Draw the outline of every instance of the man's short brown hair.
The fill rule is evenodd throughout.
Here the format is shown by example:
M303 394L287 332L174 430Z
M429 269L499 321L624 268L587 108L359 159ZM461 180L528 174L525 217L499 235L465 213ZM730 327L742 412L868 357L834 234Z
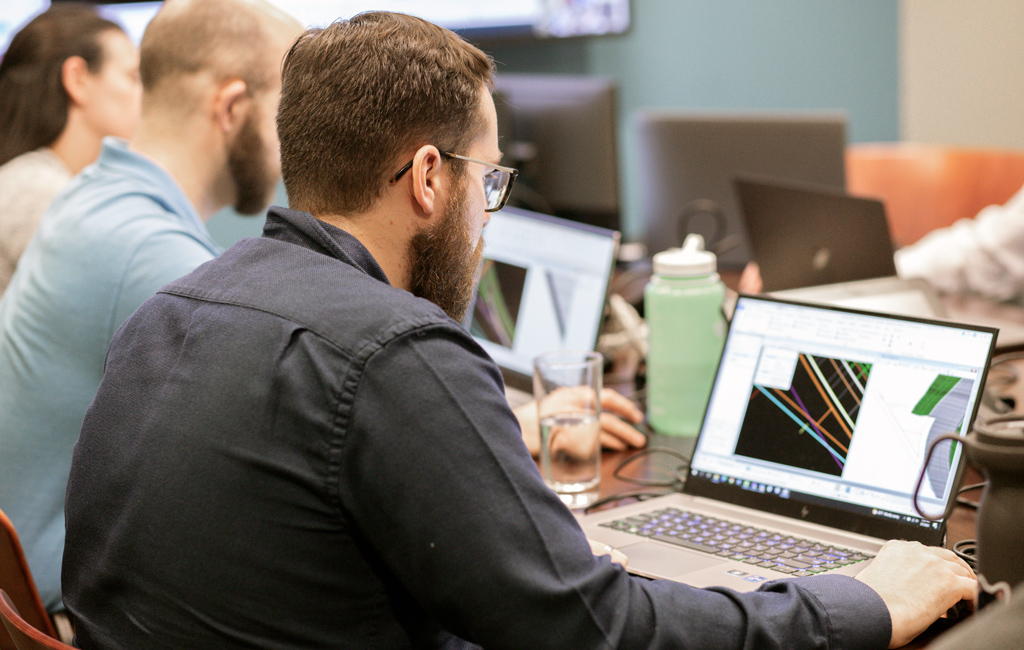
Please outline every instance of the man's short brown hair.
M460 152L482 133L481 93L492 85L492 61L488 56L453 33L421 19L402 14L371 12L303 33L285 58L280 106L277 121L281 150L282 173L291 206L317 214L356 214L368 210L383 193L389 177L406 161L401 158L419 146L432 144L446 151Z

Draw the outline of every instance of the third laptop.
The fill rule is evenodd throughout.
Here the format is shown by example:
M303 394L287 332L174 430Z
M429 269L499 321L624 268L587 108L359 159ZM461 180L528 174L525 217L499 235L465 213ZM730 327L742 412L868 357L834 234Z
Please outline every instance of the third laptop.
M881 201L849 195L840 190L794 181L751 177L734 179L734 184L742 207L754 260L759 264L765 292L896 275L892 245L884 205Z
M697 587L720 586L749 591L765 580L830 572L852 575L860 571L887 539L908 539L939 546L944 540L946 522L922 517L913 505L915 489L923 468L917 501L927 515L940 515L954 496L963 469L962 445L942 441L925 467L926 450L942 433L966 434L976 414L997 332L990 328L743 295L737 303L683 492L579 517L587 537L620 548L629 558L628 570L641 575L677 580Z

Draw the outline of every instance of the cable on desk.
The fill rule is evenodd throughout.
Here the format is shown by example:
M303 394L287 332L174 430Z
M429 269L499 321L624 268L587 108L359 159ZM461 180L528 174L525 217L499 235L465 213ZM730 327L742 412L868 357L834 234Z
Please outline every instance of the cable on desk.
M956 555L967 563L973 571L977 569L977 542L973 539L966 539L955 543L951 549Z
M987 485L987 481L983 481L976 483L967 485L960 488L956 494L956 503L969 508L976 509L979 507L979 502L959 496L970 491L983 488Z
M641 450L622 460L613 471L613 477L622 482L647 488L664 488L660 491L640 490L621 493L602 498L585 508L583 512L587 513L613 502L624 499L631 498L641 501L651 498L681 491L689 469L690 458L672 449L660 447L649 447ZM666 454L679 460L680 464L673 469L671 479L649 479L627 476L622 474L626 467L638 460L656 454Z
M994 394L993 388L1004 388L1014 384L1021 378L1018 369L1011 365L1005 365L1009 362L1024 359L1024 352L1019 351L1000 354L995 356L990 363L988 376L985 388L982 394L982 403L998 414L1003 414L1012 412L1016 405L1013 397L1001 397Z
M653 492L647 491L630 491L607 496L596 501L584 508L584 513L589 513L606 505L620 500L629 499L635 499L638 501L644 501L654 497L663 496L672 492L670 491Z
M1024 359L1024 351L1015 351L1013 352L1008 352L995 355L990 363L990 369L1008 362L1017 360ZM1016 369L1012 368L1007 368L1007 373L1011 375L1013 381L1017 381L1018 375Z
M682 490L689 469L690 457L670 448L660 447L650 447L639 451L623 460L613 472L613 477L623 482L639 486L668 488L677 492ZM637 460L655 454L665 454L681 460L680 464L674 469L671 480L659 479L649 479L625 476L620 473L629 465Z

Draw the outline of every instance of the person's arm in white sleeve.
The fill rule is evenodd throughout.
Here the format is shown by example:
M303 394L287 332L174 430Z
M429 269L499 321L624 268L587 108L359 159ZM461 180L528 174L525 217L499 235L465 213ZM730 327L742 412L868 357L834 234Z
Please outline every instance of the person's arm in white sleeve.
M949 293L974 293L996 300L1016 299L1024 293L1024 187L1004 205L986 207L973 219L963 219L946 228L933 231L919 241L895 252L895 262L900 277L922 277L941 291Z

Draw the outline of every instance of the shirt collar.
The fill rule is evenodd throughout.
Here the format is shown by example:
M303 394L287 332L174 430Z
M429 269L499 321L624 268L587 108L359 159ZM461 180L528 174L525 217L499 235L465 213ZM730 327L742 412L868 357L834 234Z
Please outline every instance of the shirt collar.
M274 206L269 209L263 232L264 237L303 246L348 263L374 278L390 285L387 276L371 254L360 241L349 233L328 223L319 220L310 213Z
M136 181L141 191L151 196L180 218L190 229L194 231L211 250L219 253L223 250L210 236L205 224L186 195L177 182L164 168L148 157L130 149L127 142L120 138L109 136L104 138L100 155L95 164L98 169L112 171Z

